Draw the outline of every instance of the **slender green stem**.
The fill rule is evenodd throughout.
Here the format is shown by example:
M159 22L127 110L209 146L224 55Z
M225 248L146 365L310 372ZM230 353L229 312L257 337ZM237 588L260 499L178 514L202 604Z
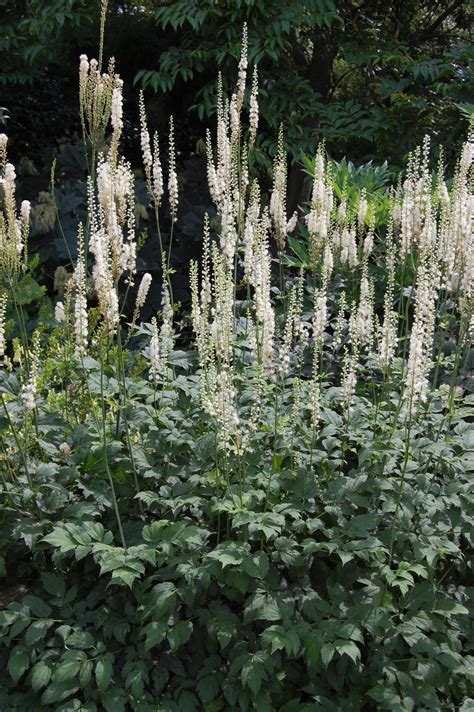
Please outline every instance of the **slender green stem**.
M53 167L51 173L51 181L50 190L52 198L56 216L56 221L58 225L60 232L62 238L68 255L70 265L74 270L74 261L72 257L63 227L62 222L56 200L54 178L54 169L55 163L53 163Z
M171 248L173 232L173 222L171 226L170 241L168 252L165 255L161 230L158 205L155 200L154 208L158 239L159 241L161 263L164 269L163 280L166 279L170 295L170 301L172 309L174 305L173 289L171 281L170 272Z
M400 483L398 491L395 511L393 515L393 519L390 534L389 557L389 567L391 566L393 555L395 529L397 517L401 504L401 500L405 483L410 453L410 440L413 421L412 422L411 407L408 418L408 425L406 434L404 458L402 468Z
M121 329L119 324L117 331L118 358L119 376L122 385L123 393L123 400L122 407L125 408L128 394L125 373L123 348L122 347ZM131 463L135 486L137 494L140 492L137 470L131 442L128 421L125 411L123 409L123 419L125 430L125 434ZM142 502L139 501L140 512L143 514ZM118 412L120 414L120 406Z
M265 496L264 511L266 511L268 506L268 496L274 469L277 449L278 431L278 425L280 410L279 392L278 381L278 376L276 377L275 388L274 413L273 449L272 456L272 461L269 468L269 473L265 490ZM284 386L284 374L282 377L282 398L283 400Z
M6 416L19 453L22 461L30 490L33 492L34 487L30 471L29 470L27 459L27 455L20 443L14 424L11 418L11 416L4 399L3 393L0 393L1 398L4 411Z
M102 414L102 441L104 462L110 486L112 497L114 510L119 531L121 542L124 549L127 548L122 525L113 478L110 470L108 458L107 447L106 416L106 409L104 391L104 368L103 359L101 358L100 363L101 367L100 374L101 404Z

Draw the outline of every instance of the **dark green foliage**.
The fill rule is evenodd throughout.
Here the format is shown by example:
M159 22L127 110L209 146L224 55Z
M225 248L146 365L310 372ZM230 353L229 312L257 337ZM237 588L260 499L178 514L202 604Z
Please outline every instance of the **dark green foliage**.
M78 31L90 28L95 19L90 8L97 8L97 3L86 0L55 0L46 2L39 0L11 2L13 0L0 0L1 19L0 24L0 55L3 67L0 76L0 84L32 84L34 79L42 75L44 64L61 61L61 56L67 55L71 30L77 35Z
M291 466L295 450L306 458L309 425L303 415L291 453L281 440L271 461L271 410L256 437L255 450L246 460L244 475L231 465L221 470L213 437L202 417L196 380L178 367L173 389L162 394L160 411L148 405L153 393L147 383L129 383L128 422L136 434L133 454L144 489L134 498L131 461L123 443L110 433L108 455L115 479L128 548L120 547L103 466L103 451L93 423L72 427L59 417L40 412L36 460L49 461L36 467L34 494L21 483L5 485L2 535L8 584L17 594L3 596L1 657L6 674L0 698L1 710L281 710L467 710L472 689L472 634L469 617L471 590L466 586L473 533L469 483L473 469L472 395L458 408L451 432L446 432L440 392L419 424L413 426L406 478L396 523L392 521L399 497L404 430L390 424L389 397L376 407L359 397L346 430L337 403L339 388L328 389L323 405L323 420L314 455L316 470ZM111 405L119 387L110 370L104 392ZM98 390L96 366L91 358L87 378L92 395ZM4 377L3 391L17 390L14 377ZM68 455L58 449L63 441L72 449Z
M203 121L214 112L216 65L222 71L226 90L234 81L235 62L239 55L242 24L248 22L251 65L257 63L260 75L261 134L255 160L269 168L268 149L273 152L279 123L284 122L290 149L297 158L301 149L312 154L321 138L326 140L330 154L339 160L350 150L352 160L365 161L375 158L401 167L407 152L420 143L425 133L442 138L449 155L456 151L472 110L472 11L467 0L448 3L396 2L358 2L323 0L227 0L217 3L213 0L174 0L164 3L109 2L108 54L117 56L124 78L161 94L161 105L166 94L166 109L157 108L156 121L163 127L168 113L182 114L192 108ZM1 83L30 83L44 76L44 66L54 66L75 81L79 51L96 51L98 0L66 0L23 2L2 1L3 15L0 25ZM191 135L197 139L203 132L191 115L187 119Z
M397 166L401 165L406 153L420 143L425 133L443 136L444 145L451 151L459 140L457 124L468 112L472 94L472 48L470 44L471 9L465 0L450 3L392 2L333 2L329 0L229 0L220 4L209 0L175 0L155 8L154 16L159 28L176 33L169 49L160 54L157 68L148 67L136 75L142 86L166 92L190 82L196 92L195 108L201 117L212 114L215 106L215 65L223 72L225 83L233 81L235 61L239 53L241 26L245 20L249 27L250 62L258 65L260 77L260 106L264 128L260 144L262 162L268 145L273 147L279 124L283 121L290 149L296 156L300 150L312 152L323 137L326 141L331 155L339 159L350 149L351 157L359 161L381 156Z

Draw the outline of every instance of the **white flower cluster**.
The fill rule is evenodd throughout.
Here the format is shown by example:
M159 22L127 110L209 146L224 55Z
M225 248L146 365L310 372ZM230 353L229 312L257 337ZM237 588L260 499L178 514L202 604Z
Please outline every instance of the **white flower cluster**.
M362 346L370 346L372 341L374 326L374 292L373 283L368 279L367 272L367 266L364 264L360 285L358 305L356 311L352 313L349 324L349 331L352 343L358 348Z
M7 154L7 150L8 138L6 134L2 133L0 133L0 164L3 168L6 161Z
M191 262L190 278L192 299L191 308L191 315L198 353L202 370L204 374L214 358L213 348L210 332L210 310L212 295L211 287L210 242L210 232L209 219L206 212L204 223L203 254L201 271L202 273L201 288L199 284L199 271L197 262Z
M462 150L461 157L454 177L451 196L443 201L439 233L439 251L443 273L444 286L451 292L459 292L462 310L469 319L474 312L474 197L472 180L474 160L474 130L469 136Z
M201 396L204 409L215 420L220 446L225 450L229 449L232 436L238 437L237 429L238 420L235 402L236 392L233 383L233 372L232 367L234 336L233 326L234 322L234 284L231 272L228 268L226 255L220 251L216 243L210 247L208 219L206 215L204 238L204 249L200 287L197 263L193 263L191 269L192 309L192 318L201 369Z
M333 235L333 247L335 250L339 250L339 259L342 266L356 267L358 260L358 254L356 238L356 227L345 224L341 230L336 230Z
M248 30L247 25L245 22L243 28L241 53L239 62L237 87L236 92L232 97L230 107L230 114L232 130L238 133L240 122L240 115L245 94L248 60Z
M141 129L140 134L143 166L149 195L153 199L156 209L160 207L164 192L163 171L160 158L159 141L158 135L156 132L153 137L153 152L147 122L143 92L140 90L139 99L140 123Z
M226 451L230 449L232 445L232 440L238 438L238 432L239 420L236 405L236 390L233 384L233 375L231 369L227 367L220 368L218 372L214 366L211 366L206 374L206 386L202 391L202 402L204 410L216 421L220 448Z
M303 301L303 282L301 274L297 283L293 285L289 294L285 324L279 352L280 372L283 377L288 374L291 362L292 356L301 343L306 344L307 338L307 331L303 327L301 320Z
M220 244L222 252L226 255L228 267L232 270L237 247L237 220L243 207L242 194L239 190L239 163L236 153L236 138L230 134L229 110L228 105L224 105L222 93L222 81L219 77L218 90L217 134L216 163L214 160L210 132L207 133L207 169L209 190L221 221L220 232Z
M428 167L430 146L428 137L426 137L422 149L418 149L409 157L407 176L403 185L403 196L400 211L400 246L402 259L415 247L420 246L428 247L428 243L432 242L432 225L429 212L430 204L431 178ZM398 223L398 214L394 221Z
M350 356L347 352L344 356L342 386L343 398L347 409L349 412L353 402L357 384L357 352L353 352Z
M173 311L168 283L166 279L166 265L163 259L162 273L163 277L161 309L161 325L159 330L158 328L156 318L152 318L152 336L150 340L149 351L149 379L156 385L160 380L164 381L167 375L167 365L173 346L174 333L173 326ZM151 275L144 275L139 291L139 296L142 285L146 296L151 282ZM137 296L137 305L139 300Z
M0 297L0 357L4 357L6 347L5 332L5 320L7 304L7 298L6 294L1 294Z
M387 372L395 355L398 341L397 333L398 323L398 313L393 310L395 280L395 256L393 240L393 224L389 224L386 239L386 259L388 279L386 292L384 298L384 316L379 335L378 354L378 363L383 372Z
M363 188L359 200L359 205L357 219L359 232L362 232L364 228L366 220L368 208L368 202L366 196L366 190L367 189Z
M295 229L297 222L297 217L296 212L288 221L287 216L286 200L287 184L287 158L283 140L283 128L280 127L278 142L278 151L274 162L273 179L273 187L270 200L270 215L274 229L276 242L280 251L284 249L287 236Z
M74 314L75 353L78 358L82 358L86 355L88 340L88 319L86 289L86 270L82 227L80 225L78 239L78 259L75 268L73 278L75 290Z
M423 256L418 271L417 278L414 321L411 332L410 343L404 394L405 411L410 415L415 412L418 405L426 400L428 389L428 376L431 365L431 356L436 310L436 305L438 280L437 265L432 255L428 254Z
M174 135L174 124L173 117L170 117L169 134L169 170L168 185L170 210L173 222L177 221L178 195L178 182L176 170L176 157Z
M6 146L7 142L6 137L2 141L0 168L0 194L2 198L3 209L0 213L0 269L10 280L19 273L26 261L27 249L27 243L30 227L31 203L27 200L22 200L19 216L17 213L15 193L16 181L16 172L14 166L6 160Z
M95 259L92 271L93 282L104 324L111 334L119 323L119 307L117 289L120 280L125 274L128 283L132 284L136 269L135 213L134 209L135 199L133 174L130 166L123 158L117 159L110 152L107 161L103 156L99 157L97 172L97 196L91 182L89 182L89 213L91 226L89 244L89 248Z
M265 213L263 217L258 223L253 247L254 259L254 265L249 282L254 291L254 299L257 354L259 362L265 372L270 372L273 368L273 360L275 325L275 315L271 298L271 263L269 251L267 231L268 223Z
M113 145L117 145L123 125L122 112L122 91L123 83L119 76L114 73L114 59L110 60L107 73L101 73L96 59L90 59L83 53L80 57L79 70L79 90L81 118L84 133L89 139L93 145L98 145L103 137L110 119L112 118L113 138Z
M33 345L29 355L29 376L28 381L22 386L21 396L24 406L27 411L31 411L35 410L37 406L36 397L38 389L38 376L39 354L40 345L38 332L33 335Z
M143 308L152 282L152 275L146 272L143 276L138 289L136 300L136 310L138 311Z
M249 118L249 148L253 147L255 143L258 128L259 118L258 91L258 73L257 66L255 66L254 70L251 95L250 97Z
M309 235L310 247L310 253L313 267L315 268L324 249L330 231L331 213L333 206L333 191L331 177L325 163L324 154L324 146L320 146L315 157L315 165L310 210L305 219Z
M64 304L62 301L58 301L55 306L55 320L59 323L64 323L66 319L65 309Z
M324 340L324 334L327 322L328 315L327 304L327 284L325 281L322 286L314 291L314 305L312 325L314 347L318 353L322 347Z

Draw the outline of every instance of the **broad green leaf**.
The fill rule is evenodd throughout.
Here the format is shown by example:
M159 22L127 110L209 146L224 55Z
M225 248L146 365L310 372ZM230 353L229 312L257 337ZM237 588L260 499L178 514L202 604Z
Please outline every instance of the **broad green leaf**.
M40 661L36 663L32 670L31 683L32 689L36 692L47 685L51 677L52 672L50 667L40 660Z
M112 678L113 670L113 654L108 653L97 660L95 671L95 676L99 692L103 692L108 689Z
M170 648L172 652L176 652L179 647L188 641L191 635L193 628L193 624L189 621L181 621L175 626L169 630L167 636L170 644Z
M242 568L250 577L265 579L269 570L269 563L267 555L263 552L259 552L255 554L247 557L242 562Z
M35 621L31 624L26 632L25 637L25 644L29 647L33 645L45 636L49 628L53 625L54 621L46 619L42 619L44 620Z
M383 709L394 710L401 710L401 700L398 694L397 695L393 688L388 685L379 684L370 689L367 694L380 705L383 705Z
M200 708L199 701L196 696L192 693L188 691L185 691L180 694L179 699L179 710L183 712L197 712Z
M320 656L321 650L321 641L316 637L312 637L308 636L304 639L303 644L305 649L309 660L312 666L316 667Z
M22 600L23 603L28 606L33 614L41 618L48 618L52 612L52 608L46 603L36 596L30 595L26 595Z
M79 665L77 660L72 660L72 661L60 663L55 669L53 675L53 683L62 683L66 681L69 681L75 678L79 671Z
M78 685L73 680L66 680L68 681L50 684L42 694L41 701L43 705L50 705L63 700L75 693L78 689Z
M46 289L45 287L40 285L31 275L27 274L20 282L18 292L18 300L21 305L28 305L38 301L45 293Z
M221 563L223 568L230 565L235 566L241 564L248 550L248 545L230 542L218 546L216 549L208 554L208 558L215 559Z
M334 645L338 653L341 655L345 654L349 656L355 664L360 658L360 651L358 647L352 641L348 640L336 640Z
M44 587L46 591L52 595L63 597L65 593L65 581L64 576L57 574L46 572L41 573L41 579Z
M144 645L144 649L147 653L154 647L163 641L168 630L168 622L164 620L160 621L152 621L145 627L143 632L145 633L146 637Z
M91 634L86 631L80 630L75 630L67 637L67 645L71 648L75 648L79 650L83 650L95 647L95 642L94 638Z
M125 692L121 689L117 690L112 688L102 693L100 698L103 706L106 712L125 712L127 696Z
M15 683L20 679L29 666L30 662L29 655L25 647L21 646L15 647L9 655L7 668L10 675Z
M42 540L60 549L61 553L67 553L75 550L78 546L77 542L73 538L68 531L61 527L55 527L52 532Z
M220 687L218 676L214 674L210 674L200 678L196 686L197 691L199 696L201 700L204 704L208 703L215 699L219 691Z
M241 672L242 685L249 687L255 697L260 689L263 681L268 679L268 675L264 665L267 655L261 652L250 656L243 666Z
M330 644L323 644L321 648L321 659L324 665L327 667L336 653L336 649L334 645Z
M79 681L81 689L83 689L88 686L92 676L93 666L93 660L85 660L80 663Z
M153 611L154 617L163 617L170 614L175 608L177 600L176 590L174 584L169 582L164 582L166 583L158 584L152 589L153 605Z

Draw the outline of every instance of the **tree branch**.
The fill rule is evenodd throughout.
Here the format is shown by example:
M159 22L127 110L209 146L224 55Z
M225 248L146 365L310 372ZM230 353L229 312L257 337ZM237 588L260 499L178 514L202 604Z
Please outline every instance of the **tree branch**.
M427 39L448 17L460 6L464 3L464 0L454 0L454 2L446 8L444 12L439 15L437 19L428 27L423 30L421 34L419 39L422 40Z

